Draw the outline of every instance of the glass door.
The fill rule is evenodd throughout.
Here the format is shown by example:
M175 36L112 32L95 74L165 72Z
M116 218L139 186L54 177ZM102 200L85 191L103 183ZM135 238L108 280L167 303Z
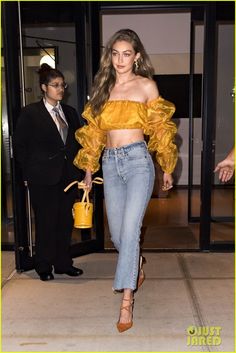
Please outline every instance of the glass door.
M63 102L74 107L78 107L78 89L76 77L77 73L76 38L76 27L75 23L61 23L51 22L50 26L39 24L33 27L26 23L22 23L22 31L24 47L23 49L24 57L25 88L26 104L40 100L42 96L38 83L38 79L37 70L40 64L44 62L50 62L50 66L57 68L64 73L66 82L68 83L68 88ZM94 217L94 228L85 230L73 228L71 250L74 256L85 253L101 249L102 245L98 239L97 216L98 208L102 186L95 185L90 195L95 205ZM82 192L78 191L78 199L82 199ZM33 211L31 211L32 217L32 229L34 225ZM32 232L33 238L34 245L34 228ZM80 31L81 23L78 24ZM79 51L79 56L82 54ZM78 60L80 63L80 56Z
M189 149L188 172L188 220L191 230L199 240L199 233L200 229L199 225L200 217L201 193L201 169L202 147L202 104L203 100L202 95L203 61L204 51L204 38L203 7L201 13L196 13L195 9L192 9L191 18L191 37L190 60L189 100Z
M234 36L235 32L235 26L233 21L218 21L216 26L217 30L217 80L216 103L216 117L215 140L214 160L215 166L218 162L223 160L233 147L235 143L234 138L234 133L235 129L234 122L235 103L234 99L235 61ZM216 250L220 248L230 250L234 250L234 219L235 209L234 186L235 179L234 177L226 183L220 182L218 173L213 178L212 183L211 206L211 248Z
M178 127L178 135L176 140L179 150L179 161L174 173L175 181L175 189L168 195L161 194L158 189L158 179L155 184L154 192L146 213L141 237L144 249L159 250L209 250L212 233L211 221L216 222L215 214L220 212L215 208L218 203L212 192L212 181L214 177L214 147L216 143L214 135L217 123L214 110L216 95L216 76L215 72L216 62L215 51L217 47L215 26L217 19L227 20L227 16L234 17L234 5L229 3L220 4L176 2L167 7L164 3L149 3L140 2L138 8L130 3L121 8L104 3L101 7L103 45L112 33L121 28L131 27L139 34L154 65L156 79L162 95L176 104L177 111L173 118ZM110 240L106 217L105 216L105 248L114 248ZM225 219L232 221L233 207L226 211ZM234 43L229 35L223 41ZM227 139L228 134L226 130L220 130L225 134L223 138ZM184 28L181 39L175 40ZM181 22L176 26L177 17L181 18ZM235 131L231 125L230 132ZM157 165L156 174L160 172ZM172 16L172 22L167 18ZM158 35L149 35L154 32ZM213 218L211 219L211 209ZM232 90L232 81L230 91Z
M193 8L166 7L155 3L151 10L143 4L143 13L132 8L123 10L121 15L117 9L106 11L103 6L102 21L103 46L111 34L121 28L132 28L137 32L144 44L146 50L149 55L155 70L154 79L158 86L161 95L166 99L173 102L176 106L176 111L173 117L178 129L176 140L179 153L178 163L173 174L174 180L174 188L168 193L161 190L163 177L161 169L153 158L156 172L156 176L153 193L144 218L141 236L143 250L194 250L199 249L199 226L192 222L194 216L199 218L200 212L201 148L201 106L203 58L203 27L198 26L199 22L199 17L203 18L203 7L198 7L197 16ZM105 218L105 248L112 249L113 245L111 241L106 216ZM150 33L162 34L150 37Z
M34 217L30 202L30 196L21 178L13 157L10 152L11 148L10 142L21 107L41 99L37 71L42 60L50 59L50 65L57 68L63 72L69 87L65 102L81 113L87 97L86 75L89 63L86 59L88 52L85 35L86 11L82 8L84 4L76 3L67 4L63 2L57 3L19 3L3 3L3 12L4 24L3 28L4 46L4 60L8 62L4 67L6 74L6 82L8 89L6 93L6 113L2 122L2 151L3 169L2 188L7 194L2 201L4 221L2 226L8 243L16 250L16 269L22 271L32 268L33 262L35 237L34 230ZM102 186L96 185L91 193L94 204L94 213L93 228L86 230L74 229L72 237L71 252L74 257L83 254L103 249L103 231L101 202L102 198ZM13 188L12 194L7 191L8 183L10 189ZM15 78L19 77L19 84ZM18 23L20 17L22 23ZM20 37L20 43L16 42ZM18 53L18 47L22 48ZM81 125L84 123L81 118ZM19 37L14 34L19 33ZM43 6L45 11L41 10Z
M193 11L192 24L192 39L193 47L191 51L191 66L190 109L190 126L189 153L190 157L189 172L189 185L188 218L192 229L196 234L200 234L200 249L205 251L212 250L234 250L234 177L227 184L220 183L218 175L214 175L214 167L219 161L224 159L234 145L234 23L231 19L231 15L226 11L218 11L217 6L204 5L204 18L194 17L195 13ZM195 81L196 74L200 74L198 85ZM196 109L195 99L200 109ZM200 87L196 93L196 86ZM196 117L196 110L200 113ZM224 21L220 20L224 15Z
M1 66L1 78L2 98L1 105L2 109L1 130L1 167L2 172L1 179L1 207L2 211L1 228L1 241L3 250L12 250L14 246L14 227L12 195L12 180L10 160L10 153L11 155L10 147L10 143L9 126L7 116L6 89L5 74L4 59L2 55Z

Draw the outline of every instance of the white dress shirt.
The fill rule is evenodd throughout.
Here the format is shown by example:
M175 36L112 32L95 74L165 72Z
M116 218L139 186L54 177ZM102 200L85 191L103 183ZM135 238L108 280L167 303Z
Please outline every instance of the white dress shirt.
M43 100L46 108L51 116L53 120L57 127L57 128L59 132L60 125L59 127L59 123L57 119L54 111L53 110L54 106L52 105L44 98ZM59 111L61 117L67 125L68 127L68 124L65 117L64 113L62 109L59 100L56 106L56 107Z

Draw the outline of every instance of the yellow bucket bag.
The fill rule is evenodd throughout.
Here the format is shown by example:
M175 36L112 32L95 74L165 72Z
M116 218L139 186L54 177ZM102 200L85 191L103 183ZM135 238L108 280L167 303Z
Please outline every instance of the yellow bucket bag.
M74 227L83 229L88 228L92 228L93 224L93 205L94 204L89 201L89 192L86 186L83 182L81 182L75 181L71 183L64 189L64 193L65 192L72 186L76 184L78 185L78 189L83 189L84 191L83 196L81 201L75 202L72 209L72 213L74 220ZM103 179L99 177L96 177L92 182L92 183L101 184L103 183Z

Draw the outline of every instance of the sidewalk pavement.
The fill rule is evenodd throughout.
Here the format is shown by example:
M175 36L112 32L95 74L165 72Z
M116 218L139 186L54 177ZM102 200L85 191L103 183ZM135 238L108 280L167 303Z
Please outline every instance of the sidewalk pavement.
M234 253L145 253L147 263L144 268L147 278L135 296L134 315L134 326L124 333L117 332L116 323L118 319L121 295L112 293L112 285L117 256L115 253L96 253L76 258L73 264L84 270L84 274L76 279L63 275L55 275L54 281L44 282L40 281L34 270L20 274L9 270L9 263L14 264L13 257L7 262L7 253L3 254L2 283L2 352L9 352L113 352L178 352L207 351L234 352Z

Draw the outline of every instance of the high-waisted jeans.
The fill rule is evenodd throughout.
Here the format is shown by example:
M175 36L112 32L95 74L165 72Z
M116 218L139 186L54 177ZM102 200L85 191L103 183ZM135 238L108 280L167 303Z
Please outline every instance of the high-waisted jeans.
M105 149L102 160L103 175L104 181L104 190L106 209L111 237L115 247L119 253L113 288L115 290L121 290L127 288L134 290L136 289L139 263L140 247L140 232L143 218L153 190L155 172L152 159L148 151L145 141L140 141L119 148Z

